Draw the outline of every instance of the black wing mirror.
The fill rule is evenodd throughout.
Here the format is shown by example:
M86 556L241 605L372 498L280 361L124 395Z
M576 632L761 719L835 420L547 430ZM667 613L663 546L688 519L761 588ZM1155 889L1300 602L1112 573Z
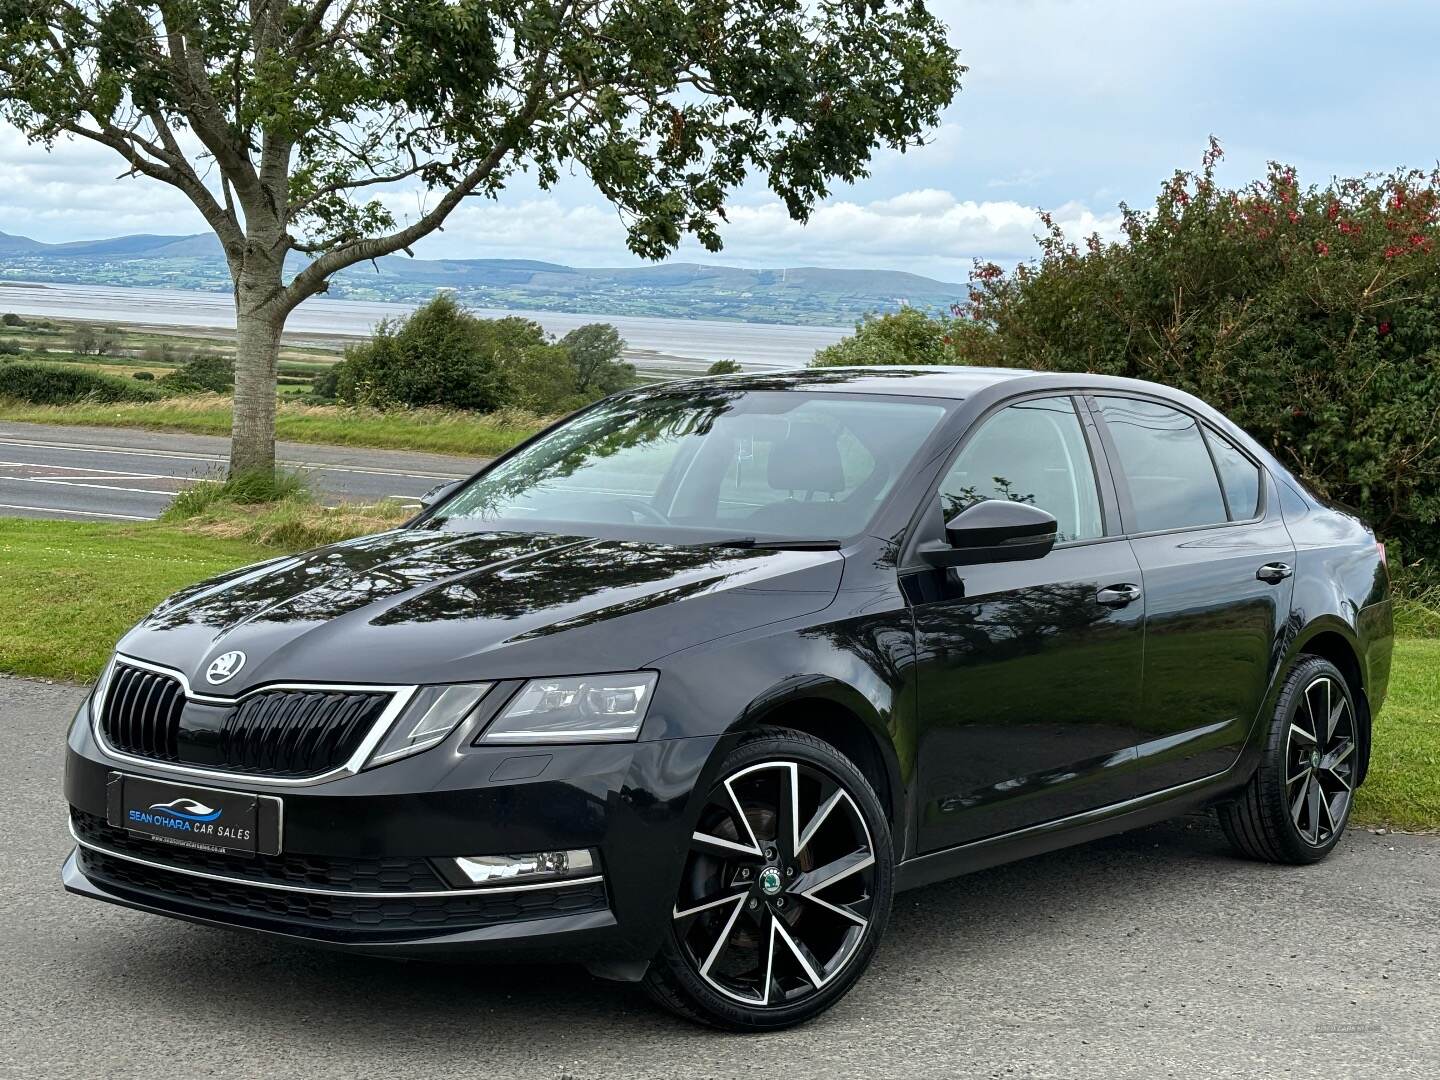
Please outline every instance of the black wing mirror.
M427 510L446 498L464 482L458 480L440 484L430 489L418 498L422 508Z
M1048 554L1056 542L1058 525L1054 516L1032 505L1006 500L987 500L975 504L953 517L946 523L944 543L933 542L922 549L922 557L932 565L943 567L1038 559Z

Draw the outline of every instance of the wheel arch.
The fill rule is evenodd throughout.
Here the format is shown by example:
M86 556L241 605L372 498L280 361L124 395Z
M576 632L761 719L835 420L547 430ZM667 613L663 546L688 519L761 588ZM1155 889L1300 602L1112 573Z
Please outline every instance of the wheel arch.
M887 815L898 848L905 833L902 819L905 785L887 720L861 692L831 679L797 679L775 688L755 700L730 730L738 733L762 727L783 727L801 731L823 741L852 761L873 787Z
M1303 656L1316 656L1334 665L1345 677L1355 698L1360 746L1356 785L1363 782L1368 769L1370 755L1372 719L1367 690L1367 680L1358 639L1351 627L1338 620L1313 623L1295 642L1284 671Z

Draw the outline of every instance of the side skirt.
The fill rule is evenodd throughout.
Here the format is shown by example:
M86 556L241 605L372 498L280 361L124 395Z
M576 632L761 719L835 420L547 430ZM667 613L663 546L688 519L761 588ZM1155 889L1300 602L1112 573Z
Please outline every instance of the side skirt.
M902 891L1164 821L1221 799L1247 782L1256 762L1254 755L1244 752L1230 768L1217 774L1082 813L911 858L897 866L895 889Z

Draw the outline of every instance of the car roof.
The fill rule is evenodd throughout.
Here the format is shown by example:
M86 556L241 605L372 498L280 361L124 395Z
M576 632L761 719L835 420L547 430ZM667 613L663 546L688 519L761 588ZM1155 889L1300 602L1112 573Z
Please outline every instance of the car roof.
M746 390L789 390L917 396L962 400L996 384L1049 374L1023 369L957 366L878 367L819 367L761 373L747 373L661 384L666 389L721 385Z

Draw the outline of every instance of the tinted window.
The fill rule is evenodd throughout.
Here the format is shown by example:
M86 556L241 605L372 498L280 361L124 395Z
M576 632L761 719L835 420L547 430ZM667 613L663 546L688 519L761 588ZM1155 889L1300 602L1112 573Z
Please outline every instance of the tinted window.
M1228 503L1231 519L1241 521L1253 518L1259 511L1260 469L1225 438L1207 427L1206 434Z
M728 537L844 539L861 533L949 407L946 403L828 393L732 390L707 387L689 392L657 392L622 397L584 413L485 472L446 504L440 522L454 528L493 527L529 531L629 537L687 544Z
M1227 517L1219 483L1200 429L1190 415L1154 402L1102 396L1097 399L1112 436L1129 487L1135 518L1134 531L1144 532L1224 523Z
M1030 400L1009 406L989 419L964 448L939 488L945 520L978 502L991 499L1005 499L1032 504L1052 514L1057 520L1059 541L1096 538L1103 535L1103 523L1095 479L1083 431L1071 399L1062 397Z

